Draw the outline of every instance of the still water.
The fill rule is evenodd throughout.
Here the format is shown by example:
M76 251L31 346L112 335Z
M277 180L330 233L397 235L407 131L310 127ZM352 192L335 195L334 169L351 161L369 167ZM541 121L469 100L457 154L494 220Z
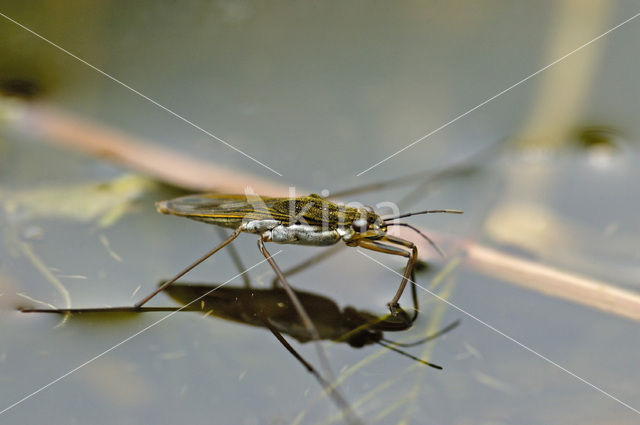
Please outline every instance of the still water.
M450 165L499 142L503 148L474 162L474 172L352 197L368 205L391 200L406 209L461 208L464 216L413 216L413 223L540 264L637 292L640 273L640 197L639 102L637 44L640 22L632 21L365 173L356 175L638 13L635 2L458 2L354 3L207 1L143 6L114 2L101 6L43 1L34 3L4 2L2 12L282 174L277 175L6 20L0 19L0 82L21 79L38 85L36 100L180 152L287 186L332 191ZM0 249L0 411L0 423L74 423L135 424L158 423L310 424L343 423L344 419L316 382L266 329L184 311L154 324L168 313L109 316L95 314L69 318L21 314L15 308L45 302L61 307L129 305L204 253L221 239L212 226L157 214L153 203L181 192L111 163L40 143L44 137L14 129L8 119L0 131L0 191L2 234ZM410 330L387 335L391 340L414 341L459 319L461 325L442 337L407 351L445 367L435 371L376 345L355 349L343 343L323 342L343 395L365 423L451 424L638 423L640 371L636 368L640 342L637 322L518 287L461 266L442 276L453 255L418 274L417 280L462 310L420 291L421 316ZM290 278L293 286L331 299L340 306L383 314L399 277L349 248L337 255ZM217 285L238 274L230 255L222 252L182 280ZM317 253L317 249L283 245L277 261L285 269ZM253 237L245 234L235 244L247 268L262 260ZM249 272L252 285L269 288L273 271L264 263ZM318 362L312 346L290 341L312 363ZM375 256L395 270L402 270L403 261ZM178 305L162 293L153 305ZM550 360L554 365L495 331L501 332ZM242 287L239 277L228 284Z

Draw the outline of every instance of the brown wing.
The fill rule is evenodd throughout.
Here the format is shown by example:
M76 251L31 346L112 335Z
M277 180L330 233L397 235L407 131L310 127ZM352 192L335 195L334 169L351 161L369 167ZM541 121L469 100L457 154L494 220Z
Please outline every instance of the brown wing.
M350 223L357 218L358 212L357 208L339 206L315 194L291 199L287 198L264 198L241 195L207 194L197 194L160 202L156 204L158 211L163 213L187 217L193 219L227 227L236 228L245 220L261 220L272 219L288 225L297 218L311 225L322 226L324 222L331 228L335 228L342 223Z
M241 195L217 194L195 194L156 203L158 211L167 214L181 216L197 220L228 227L237 227L245 220L257 220L272 219L288 223L289 219L287 212L276 209L273 205L280 205L279 201L286 201L286 198L264 198Z

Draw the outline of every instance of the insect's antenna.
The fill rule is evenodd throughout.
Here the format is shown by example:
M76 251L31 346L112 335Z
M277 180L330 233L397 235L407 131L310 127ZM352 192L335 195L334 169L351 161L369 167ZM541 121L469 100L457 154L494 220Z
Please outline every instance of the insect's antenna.
M423 237L436 251L442 258L446 258L444 254L435 243L435 242L417 228L407 223L388 223L385 225L390 226L400 226L407 227L413 230Z
M411 212L399 215L394 217L384 218L383 221L385 222L398 219L412 216L417 215L435 213L440 213L459 214L463 214L463 211L454 209L441 209L437 210L427 210L415 212Z
M435 333L424 338L410 343L402 343L383 338L380 340L388 344L392 344L395 346L405 347L405 348L423 344L447 333L455 328L460 324L460 320L457 320L440 330Z
M421 363L427 365L436 369L442 370L443 368L436 364L428 362L427 361L414 356L393 346L393 345L383 341L376 341L376 343L382 346L395 352L405 356Z

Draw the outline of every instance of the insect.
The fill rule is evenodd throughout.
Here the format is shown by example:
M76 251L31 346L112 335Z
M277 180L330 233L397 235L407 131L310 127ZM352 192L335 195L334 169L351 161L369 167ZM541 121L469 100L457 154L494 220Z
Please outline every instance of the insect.
M406 258L407 262L395 296L387 303L392 317L400 316L404 323L399 328L407 329L413 322L400 307L399 300L408 282L412 282L414 298L414 320L416 315L414 267L417 261L417 248L412 242L386 233L389 226L403 226L412 229L425 239L442 255L433 241L414 226L396 220L415 215L434 213L450 213L459 214L463 211L447 209L419 211L383 218L369 207L352 207L334 203L316 194L290 198L261 198L255 195L196 194L156 203L156 208L161 213L185 217L233 230L229 237L172 278L130 307L112 307L97 309L53 309L48 312L64 313L88 311L128 311L139 312L148 309L143 306L159 293L166 290L180 278L236 239L243 232L258 235L258 248L272 268L302 322L309 339L313 341L326 378L321 375L292 348L268 319L260 318L265 327L269 328L276 337L317 379L342 410L348 423L361 423L353 415L349 405L331 383L334 379L327 357L319 343L321 336L316 326L266 247L265 242L319 246L334 245L341 242L351 247L357 247ZM366 332L356 333L356 336L369 335L361 343L382 342L381 328L376 330L374 325L368 323ZM390 349L400 352L397 348L389 345ZM42 310L22 310L34 312Z
M400 309L399 300L408 282L414 282L414 269L417 259L417 249L414 243L386 233L389 226L402 226L410 228L424 238L442 255L440 251L431 239L412 225L397 220L415 215L435 213L462 214L461 210L445 209L419 211L383 218L369 207L351 207L332 202L316 194L294 198L262 197L255 195L229 195L212 193L185 196L155 203L158 212L187 218L234 230L228 238L129 308L132 312L138 310L156 295L166 289L184 275L233 241L243 232L257 235L259 249L273 269L279 281L291 299L311 339L319 340L320 336L315 326L279 268L266 248L265 242L318 246L334 245L342 241L348 246L362 248L392 255L405 257L407 261L401 280L394 296L387 304L392 315L396 315Z
M156 203L157 210L161 213L185 217L215 225L235 229L230 237L174 278L160 287L136 304L139 308L158 293L162 291L198 264L231 242L242 232L258 234L258 248L271 265L286 289L286 280L266 249L264 242L318 246L332 245L342 241L348 246L362 248L407 258L407 262L398 288L393 298L387 304L393 316L397 313L400 298L413 273L417 258L417 248L412 242L387 234L388 226L402 226L410 228L422 236L441 254L434 242L412 225L395 221L413 215L433 213L447 213L462 214L460 210L445 209L420 211L386 218L382 218L369 207L352 207L336 204L316 194L294 198L262 198L239 195L200 194L187 196Z

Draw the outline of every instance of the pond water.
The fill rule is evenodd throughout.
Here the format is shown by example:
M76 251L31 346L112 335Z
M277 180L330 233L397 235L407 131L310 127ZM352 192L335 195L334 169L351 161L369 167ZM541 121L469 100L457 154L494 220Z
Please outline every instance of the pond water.
M640 17L588 45L584 44L640 12L635 1L566 2L455 2L352 3L213 1L144 5L116 2L78 6L75 2L3 2L1 12L244 152L244 156L0 16L0 82L4 90L25 91L19 81L32 83L34 101L148 140L159 146L286 186L333 191L451 165L499 143L501 148L473 160L474 172L351 196L369 206L391 200L405 209L460 208L463 216L415 216L410 222L538 264L640 293L640 168L640 134L637 41L640 36ZM45 137L11 125L8 100L3 98L0 137L0 341L0 422L68 424L226 423L239 424L328 424L346 421L315 379L264 329L193 312L61 317L20 313L16 307L129 305L217 244L221 237L211 225L157 214L153 203L182 193L131 169L41 143ZM385 335L392 340L413 342L458 320L460 325L442 337L405 351L443 366L439 372L376 345L355 349L343 343L323 342L332 370L339 378L339 390L365 424L446 424L638 423L640 416L639 330L637 321L509 284L506 276L483 274L462 264L449 271L454 252L417 275L417 280L458 308L420 290L421 315L410 330ZM340 306L383 314L400 278L350 248L290 278L296 288L330 298ZM180 281L242 287L243 281L228 253L220 253ZM242 234L235 246L250 277L256 288L269 287L273 273L256 248L255 236ZM269 246L284 270L319 252L319 247ZM463 114L581 46L585 47L469 113ZM289 340L311 364L319 364L313 345ZM383 255L372 256L399 272L404 262ZM161 293L152 305L175 306L176 301ZM432 132L430 136L372 168L368 168ZM248 156L283 174L278 176Z

